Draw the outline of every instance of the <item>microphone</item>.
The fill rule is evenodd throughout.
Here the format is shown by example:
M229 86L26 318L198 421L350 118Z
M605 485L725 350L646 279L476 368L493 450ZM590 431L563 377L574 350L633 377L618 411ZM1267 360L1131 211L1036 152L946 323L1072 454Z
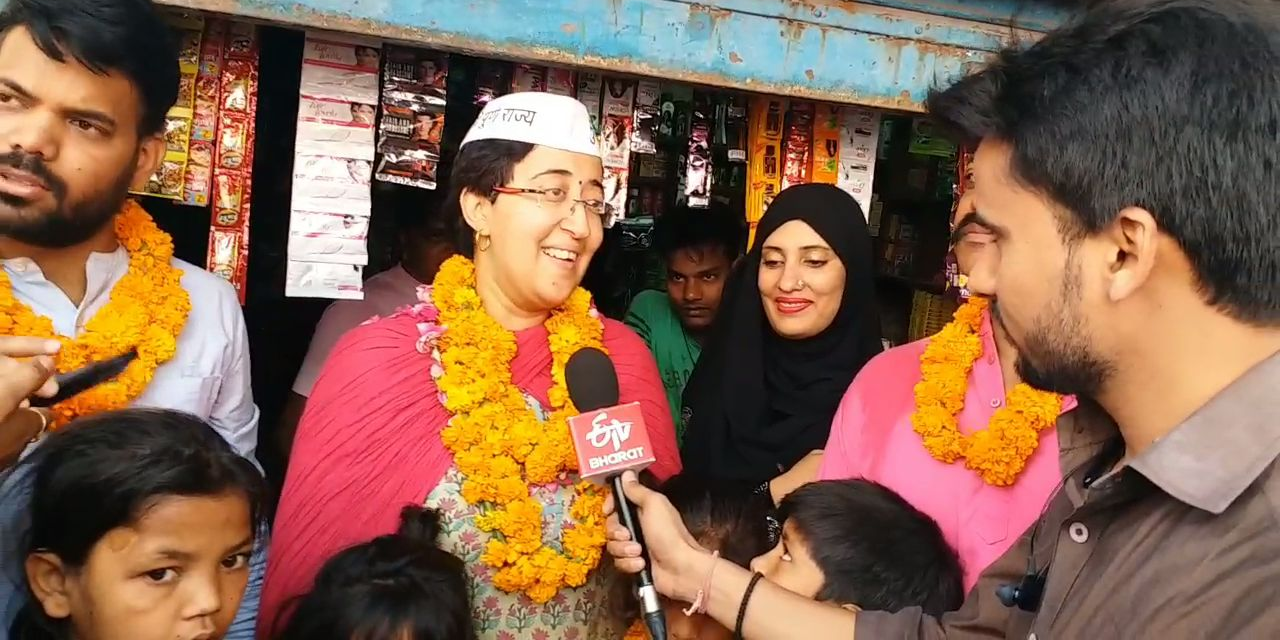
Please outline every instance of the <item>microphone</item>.
M1035 612L1039 610L1045 584L1045 576L1036 572L1031 568L1018 584L1008 583L1000 585L996 591L997 598L1003 606L1029 612Z
M58 390L54 396L46 398L38 397L29 398L32 407L48 408L52 406L117 377L138 357L136 348L126 353L104 361L93 363L75 371L57 375Z
M618 515L633 539L644 547L643 534L635 515L633 506L624 495L621 474L627 470L639 471L656 461L638 402L618 406L619 388L614 365L606 354L592 347L576 351L566 364L565 373L567 387L571 400L580 413L568 420L577 456L580 477L598 482L610 481ZM652 577L649 560L645 551L646 567L637 575L638 588L637 592L645 622L652 640L666 640L667 632L665 618Z

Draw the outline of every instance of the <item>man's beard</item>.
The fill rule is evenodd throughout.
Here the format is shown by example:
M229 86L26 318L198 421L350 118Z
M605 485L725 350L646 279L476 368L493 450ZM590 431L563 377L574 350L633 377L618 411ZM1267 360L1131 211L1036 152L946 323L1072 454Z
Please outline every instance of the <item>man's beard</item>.
M86 242L111 222L124 203L132 178L132 169L126 169L105 189L89 194L79 203L68 203L66 183L49 170L40 157L17 151L0 155L0 166L7 166L27 172L42 180L49 189L56 205L50 212L30 211L31 202L0 193L0 204L16 211L13 219L0 219L0 234L31 246L53 249L65 248Z
M1033 387L1054 393L1096 397L1115 369L1110 362L1096 355L1088 344L1089 333L1081 316L1079 306L1081 300L1079 275L1068 262L1060 297L1036 318L1029 332L1019 341L1013 341L1019 353L1015 363L1016 372L1023 381ZM991 307L993 318L1003 326L998 301L994 301Z

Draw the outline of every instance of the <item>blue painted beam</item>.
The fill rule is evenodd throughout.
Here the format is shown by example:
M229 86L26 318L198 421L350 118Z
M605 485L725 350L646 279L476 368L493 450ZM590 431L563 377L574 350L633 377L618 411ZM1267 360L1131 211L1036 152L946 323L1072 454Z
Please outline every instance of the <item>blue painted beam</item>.
M716 0L710 5L681 0L159 0L162 4L240 16L304 28L349 32L430 47L518 60L537 61L797 97L917 111L930 86L948 82L995 48L1020 36L1006 26L885 6L888 0L876 4L843 0Z
M921 12L936 16L948 17L994 25L1011 26L1021 29L1043 32L1062 24L1069 12L1042 0L861 0L869 4Z

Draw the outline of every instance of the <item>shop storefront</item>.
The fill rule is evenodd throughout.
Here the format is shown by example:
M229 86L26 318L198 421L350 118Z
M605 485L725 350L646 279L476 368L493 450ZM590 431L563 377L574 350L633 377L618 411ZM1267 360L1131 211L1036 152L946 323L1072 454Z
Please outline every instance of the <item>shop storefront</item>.
M373 3L342 0L160 0L163 5L229 15L297 28L341 32L447 51L473 53L489 57L531 61L716 87L915 112L931 86L964 71L963 67L1015 38L1031 38L1059 20L1059 13L1036 2L1017 0L797 0L718 0L696 3L681 0L475 0L423 2L396 0Z
M610 233L586 283L607 313L620 316L634 292L660 281L661 267L647 245L652 222L673 206L728 207L754 224L778 190L803 181L833 183L857 198L877 239L879 293L887 342L900 343L927 329L923 318L939 309L947 227L956 170L954 148L935 138L917 114L930 87L945 82L1014 38L1033 38L1057 17L1002 1L879 0L874 2L725 0L703 5L674 0L473 0L457 2L282 0L161 0L176 11L175 25L184 35L184 94L170 121L170 154L145 203L176 237L179 255L231 280L240 289L251 331L256 392L266 423L279 412L319 314L331 299L361 297L362 281L397 261L395 211L438 210L451 155L484 101L510 91L541 90L576 96L599 120L610 199L624 219Z

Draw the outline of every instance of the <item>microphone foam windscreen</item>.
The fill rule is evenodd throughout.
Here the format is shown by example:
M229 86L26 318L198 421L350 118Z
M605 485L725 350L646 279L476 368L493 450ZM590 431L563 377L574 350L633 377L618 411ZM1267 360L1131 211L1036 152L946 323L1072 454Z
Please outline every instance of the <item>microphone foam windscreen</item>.
M598 349L584 348L574 353L566 364L565 375L568 392L573 403L580 413L619 404L619 387L615 367L607 355Z

